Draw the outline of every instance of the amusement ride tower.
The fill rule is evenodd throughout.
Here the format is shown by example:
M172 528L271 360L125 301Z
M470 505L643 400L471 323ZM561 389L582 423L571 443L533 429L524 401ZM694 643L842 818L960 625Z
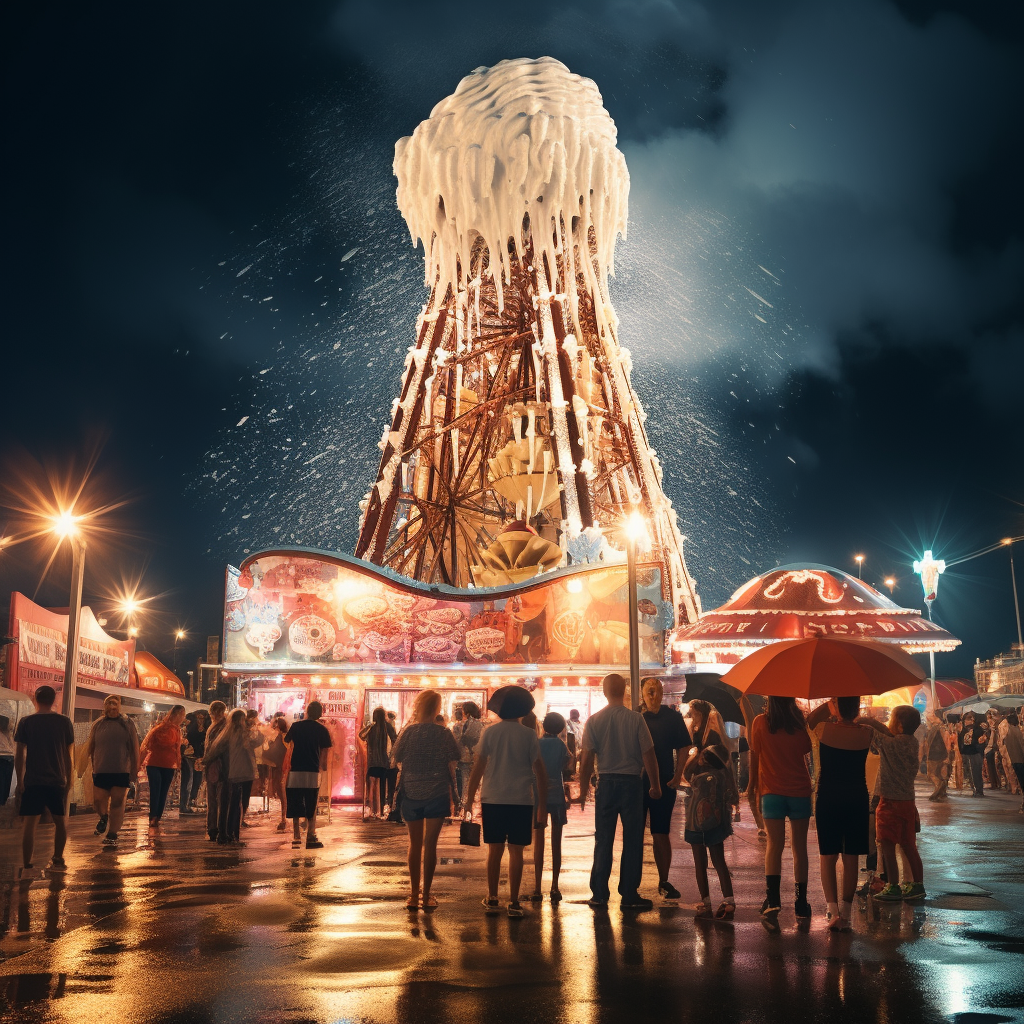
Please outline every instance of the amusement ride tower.
M464 587L523 581L552 568L601 560L620 561L626 517L638 511L648 529L646 561L661 562L663 587L679 624L696 620L701 606L686 564L675 512L662 490L660 463L646 436L644 412L630 385L630 356L617 342L617 320L606 291L617 237L626 234L629 177L612 122L595 84L550 58L510 60L472 72L396 149L397 201L415 242L423 241L429 298L419 318L416 341L410 348L374 486L364 500L356 556L420 581Z

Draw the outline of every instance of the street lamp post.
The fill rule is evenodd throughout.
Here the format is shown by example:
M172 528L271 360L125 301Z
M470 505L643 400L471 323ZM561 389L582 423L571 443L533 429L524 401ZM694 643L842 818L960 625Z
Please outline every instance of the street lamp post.
M1010 561L1011 575L1011 581L1013 592L1018 638L1018 645L1024 648L1024 637L1022 637L1021 620L1020 609L1015 576L1015 570L1013 556L1013 544L1014 542L1012 538L1007 538L1002 541L1002 544L1008 547Z
M922 559L913 563L913 571L920 575L924 594L924 599L929 620L932 621L932 605L936 599L939 576L945 571L946 565L945 560L935 560L931 550L926 550ZM930 666L930 678L932 705L932 711L936 709L936 694L934 650L929 650Z
M72 550L72 566L68 629L66 643L65 669L62 690L62 713L74 721L75 702L78 666L78 650L79 644L86 544L78 525L80 518L67 509L52 517L50 530L61 540L68 539Z
M884 584L890 591L890 595L892 595L896 584L896 579L892 577L888 577L884 580Z
M639 512L635 511L628 518L626 530L626 538L628 589L630 694L632 708L637 711L640 707L640 651L638 621L638 604L636 558L637 543L645 531L644 521Z
M862 569L865 556L861 554L855 555L855 561L857 562L858 570L858 579L862 579Z

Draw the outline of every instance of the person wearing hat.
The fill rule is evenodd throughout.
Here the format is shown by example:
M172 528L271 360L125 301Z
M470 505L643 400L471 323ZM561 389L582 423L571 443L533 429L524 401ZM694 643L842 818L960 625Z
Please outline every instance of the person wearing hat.
M518 720L534 709L534 697L522 686L506 686L497 689L488 704L488 709L496 713L502 721L485 730L480 738L467 789L465 807L471 810L478 787L482 784L482 812L483 840L487 845L487 897L482 901L487 915L499 914L498 887L502 861L506 842L509 850L509 900L507 911L509 917L520 918L524 915L518 898L523 870L523 850L532 843L535 820L538 828L546 819L543 802L534 803L534 777L539 795L548 792L548 780L536 730L523 728Z
M653 908L653 902L640 896L638 891L642 876L644 813L642 774L645 770L650 781L649 797L654 802L662 798L659 765L650 731L642 716L625 706L626 681L620 674L610 674L603 679L603 690L609 705L588 719L583 737L580 771L580 808L584 808L596 757L599 776L595 805L595 849L591 880L592 897L588 904L597 909L608 905L616 823L621 817L623 838L618 889L623 909L648 910Z

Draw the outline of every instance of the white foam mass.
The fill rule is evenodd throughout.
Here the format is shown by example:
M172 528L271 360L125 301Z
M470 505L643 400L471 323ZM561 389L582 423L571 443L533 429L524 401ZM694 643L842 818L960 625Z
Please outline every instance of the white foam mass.
M396 144L394 170L398 180L397 203L411 230L413 243L424 242L427 286L434 288L434 306L442 304L449 285L456 296L482 272L492 275L501 309L503 282L509 282L508 240L520 258L529 239L523 237L523 217L528 214L536 261L544 253L553 274L557 256L566 268L559 280L549 281L550 290L567 294L578 323L577 270L581 270L588 291L593 296L599 327L614 326L614 314L607 299L607 276L614 273L615 238L626 236L629 178L623 154L616 148L617 132L595 82L574 74L556 59L546 58L505 60L490 68L479 68L463 79L454 93L436 105L429 118ZM470 264L476 238L484 241L489 257L486 268ZM588 229L595 235L588 259Z

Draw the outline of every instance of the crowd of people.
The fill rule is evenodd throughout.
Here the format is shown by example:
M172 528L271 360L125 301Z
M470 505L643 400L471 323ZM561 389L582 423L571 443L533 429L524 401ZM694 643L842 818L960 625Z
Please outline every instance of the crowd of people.
M929 800L941 801L967 781L973 796L984 796L984 787L1024 789L1024 737L1016 714L930 716L923 728L920 711L907 705L893 709L886 724L862 712L860 697L834 698L806 715L794 698L771 697L738 744L712 704L690 700L686 717L665 703L660 679L644 679L639 714L628 707L626 679L613 673L602 681L607 704L585 722L551 711L538 723L532 695L520 686L503 687L492 698L493 723L472 700L457 707L449 728L438 690L421 690L403 728L381 707L358 736L366 743L366 803L370 816L403 823L408 831L409 910L434 910L439 903L432 889L439 836L445 820L479 818L486 855L485 914L502 912L499 885L504 857L508 855L508 917L523 917L525 903L541 902L547 847L550 851L550 901L558 903L563 834L573 802L582 810L594 792L594 847L589 904L597 909L609 905L615 833L621 821L622 842L617 889L623 909L651 910L654 901L641 894L644 830L650 830L660 898L675 903L682 895L671 881L673 819L679 793L684 792L682 834L692 853L699 917L732 918L737 907L724 845L741 813L736 754L746 748L746 797L765 844L763 916L771 919L782 911L783 857L788 819L796 918L811 918L807 837L813 814L817 833L820 881L830 930L849 929L855 893L871 894L881 902L915 901L925 897L924 870L916 840L920 825L914 786L923 764L934 787ZM317 811L331 738L316 700L291 724L281 714L261 724L254 711L228 710L220 700L190 715L175 705L141 739L117 696L109 696L79 755L78 775L90 770L97 834L105 847L117 847L127 802L146 776L150 834L158 834L177 770L179 814L203 813L196 800L205 793L207 836L217 844L238 844L257 779L268 810L272 796L280 802L279 832L292 827L292 844L318 850ZM54 689L42 685L35 693L36 713L21 720L14 735L14 766L23 831L23 864L31 869L37 822L47 810L56 824L52 868L64 869L65 807L76 769L72 723L53 709ZM523 893L524 853L533 849L533 883ZM709 864L715 869L722 897L716 910L710 895ZM867 878L858 890L863 857Z

